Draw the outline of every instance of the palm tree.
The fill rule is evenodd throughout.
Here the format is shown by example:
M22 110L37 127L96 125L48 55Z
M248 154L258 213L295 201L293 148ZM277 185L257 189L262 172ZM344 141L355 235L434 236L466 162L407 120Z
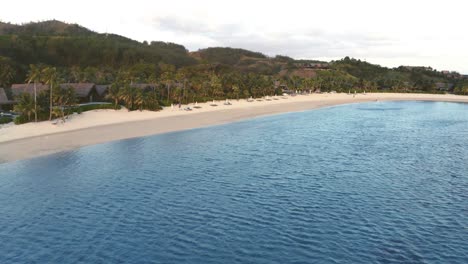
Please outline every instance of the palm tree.
M292 76L291 80L294 88L296 90L301 87L302 79L301 77L297 76Z
M152 111L155 111L160 109L158 98L156 91L150 91L146 93L145 100L145 108Z
M239 100L240 90L240 89L238 85L233 85L232 88L233 95L236 96L237 100Z
M7 86L13 78L14 72L14 70L10 65L6 64L0 64L0 86Z
M146 93L142 92L144 91L140 89L137 89L135 93L134 104L140 111L142 111L144 106L146 102Z
M75 91L72 87L68 87L64 88L58 87L58 88L54 90L53 95L54 102L57 107L54 107L53 114L55 114L55 116L61 116L63 120L64 122L65 120L65 110L64 112L65 107L70 107L76 104L76 95Z
M109 87L108 92L106 96L106 99L109 99L114 101L114 109L117 109L118 104L121 97L119 84L118 83L114 83Z
M212 96L213 100L214 99L223 95L224 93L221 81L219 77L217 75L213 74L212 75L210 81L210 85Z
M28 120L29 122L31 118L31 114L36 112L37 107L36 107L33 99L30 94L26 93L23 93L17 98L18 102L14 107L14 112L19 112L23 115L24 115L28 116Z
M182 84L181 90L182 89L181 93L179 95L179 102L183 102L185 98L185 92L187 81L187 71L183 68L182 68L177 71L175 78L179 84Z
M309 78L305 80L304 83L305 87L308 92L311 91L311 90L314 85L314 79L310 78Z
M81 82L82 78L82 72L79 66L72 66L70 69L70 74L73 80L73 82Z
M123 89L120 90L120 98L125 104L128 110L129 111L133 110L135 100L137 93L136 95L136 90L135 88L130 86L131 85L125 85Z
M86 67L84 70L84 81L89 82L96 82L96 78L98 70L97 68L93 67Z
M63 108L61 107L56 106L54 108L53 106L52 112L52 116L54 117L58 117L56 118L60 117L64 123L65 121L65 120L63 112Z
M162 79L164 80L167 91L167 101L169 104L170 100L170 91L171 85L173 78L173 77L172 73L168 72L164 72L161 76Z
M153 86L152 89L155 90L158 85L159 81L159 79L155 76L157 75L152 74L147 80L149 81L147 82Z
M42 73L41 68L42 67L31 64L30 67L26 81L27 81L29 85L32 81L34 84L34 100L35 112L34 110L35 118L35 122L37 122L37 83L39 83L40 82L42 78Z
M161 79L165 82L167 91L167 103L171 102L170 101L170 93L171 83L173 82L174 76L175 68L173 65L169 65L163 64L160 66L163 72L161 76Z
M63 95L63 105L67 106L69 108L67 109L72 109L72 107L76 105L77 101L77 98L75 90L71 87L69 87L62 90ZM67 112L70 113L70 111Z
M55 67L47 67L42 70L44 83L49 85L50 87L50 92L49 90L50 96L50 111L49 120L52 120L53 102L53 88L57 85L58 79L57 71Z

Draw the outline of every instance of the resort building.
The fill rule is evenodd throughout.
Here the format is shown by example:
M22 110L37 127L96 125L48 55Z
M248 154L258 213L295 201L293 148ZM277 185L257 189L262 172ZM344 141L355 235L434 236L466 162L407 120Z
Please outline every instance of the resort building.
M436 85L436 89L440 91L444 91L447 92L453 89L454 88L454 84L452 83L447 83L439 82L434 85Z
M91 102L99 101L101 99L97 91L96 86L94 83L64 83L59 85L62 88L73 88L80 103L84 103Z
M446 77L450 78L459 79L464 77L459 73L455 71L442 71L442 72Z
M34 95L34 84L32 83L28 83L30 84L12 84L11 88L13 96L15 98L23 93L28 93L32 95ZM40 84L36 84L36 93L39 94L40 92L48 90L50 88L46 85Z
M96 90L99 97L100 98L105 98L106 94L107 96L108 88L111 86L109 85L96 85Z
M103 96L107 88L100 87L101 94L98 90L97 87L94 83L63 83L59 85L62 88L66 88L70 87L74 89L79 102L82 103L93 102L101 100L104 98ZM11 87L13 96L16 97L23 93L29 93L30 95L34 95L34 86L33 82L28 84L13 84ZM44 91L48 91L50 86L42 84L36 84L36 93L38 94Z
M286 84L282 84L279 80L277 80L274 82L274 86L275 90L279 90L283 93L292 93L292 90L291 92Z
M0 88L0 110L6 108L11 108L11 106L14 102L13 100L9 100L9 99L4 88Z

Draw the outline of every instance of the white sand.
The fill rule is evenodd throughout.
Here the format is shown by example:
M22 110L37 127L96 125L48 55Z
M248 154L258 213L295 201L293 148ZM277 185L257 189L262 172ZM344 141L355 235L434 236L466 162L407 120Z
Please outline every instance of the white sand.
M258 116L305 110L334 105L378 100L382 101L391 100L414 100L468 102L468 96L415 94L379 94L359 94L355 96L346 94L323 94L301 95L284 99L279 95L279 100L246 102L246 100L231 100L232 105L224 105L224 101L216 101L217 106L213 108L209 103L197 104L203 108L190 111L184 111L175 106L173 110L169 107L159 112L141 111L128 112L127 110L96 110L74 115L64 124L60 123L55 125L48 121L21 125L5 125L0 128L0 162L5 162L37 156L76 148L82 146L129 138L226 123Z

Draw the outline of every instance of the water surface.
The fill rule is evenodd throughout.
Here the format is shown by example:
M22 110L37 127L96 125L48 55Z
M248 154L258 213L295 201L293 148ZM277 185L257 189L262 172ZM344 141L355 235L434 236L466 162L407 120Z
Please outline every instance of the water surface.
M335 263L468 263L468 104L421 102L379 102L349 105L261 118L225 125L103 144L39 158L0 165L0 263Z

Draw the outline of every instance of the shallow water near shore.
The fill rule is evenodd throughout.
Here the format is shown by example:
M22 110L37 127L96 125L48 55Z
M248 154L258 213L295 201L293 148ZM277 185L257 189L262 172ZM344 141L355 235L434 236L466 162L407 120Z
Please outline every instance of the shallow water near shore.
M106 262L153 263L468 263L468 104L433 102L375 102L338 106L310 111L265 117L224 125L102 144L44 157L0 165L0 263L93 263Z

